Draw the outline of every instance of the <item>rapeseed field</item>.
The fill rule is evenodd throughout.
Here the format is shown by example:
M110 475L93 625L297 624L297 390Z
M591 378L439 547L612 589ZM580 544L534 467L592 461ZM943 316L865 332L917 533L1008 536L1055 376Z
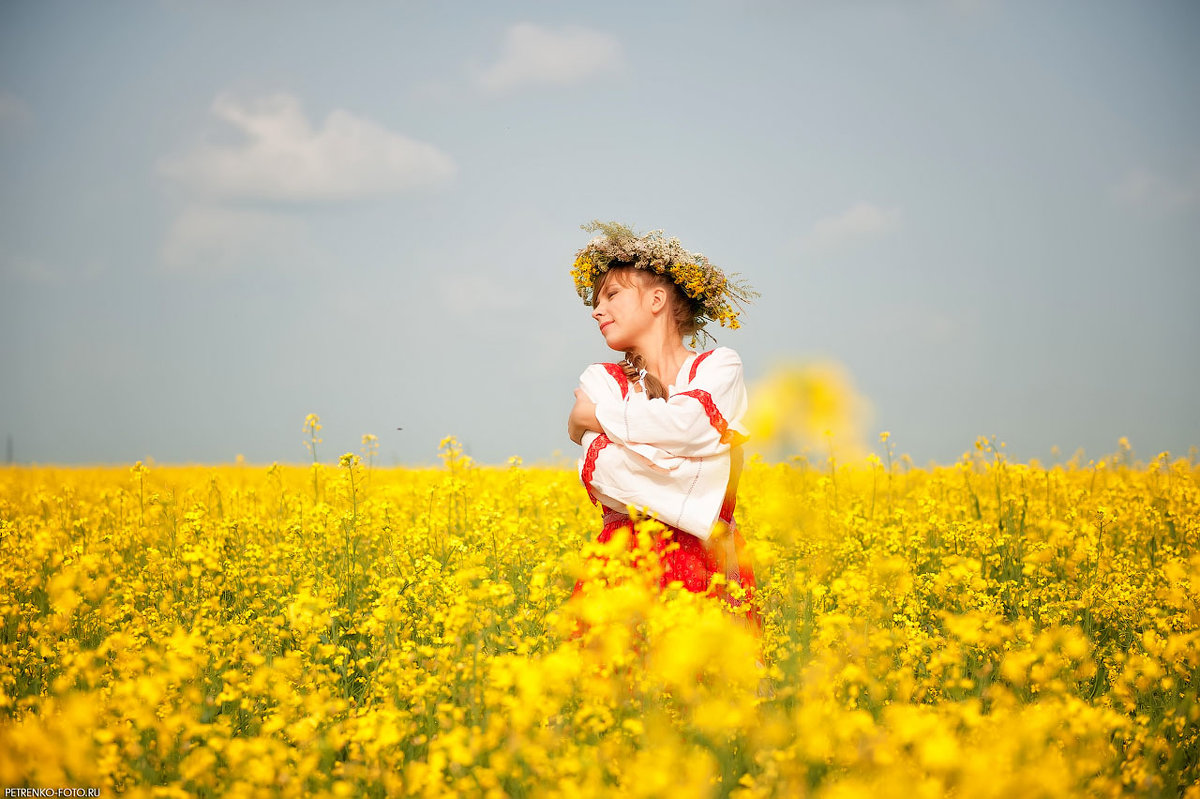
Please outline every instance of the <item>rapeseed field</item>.
M7 787L98 789L103 796L456 796L867 797L1200 796L1200 606L1200 469L1188 459L1132 460L1127 446L1102 463L1012 464L986 439L953 466L919 468L889 455L850 462L750 460L742 479L737 517L758 571L762 636L713 601L676 590L658 598L640 572L623 573L626 551L596 552L599 517L571 469L477 466L448 438L438 469L379 468L349 453L336 465L91 468L10 467L0 472L0 683L0 784ZM568 602L575 580L587 575L604 586Z

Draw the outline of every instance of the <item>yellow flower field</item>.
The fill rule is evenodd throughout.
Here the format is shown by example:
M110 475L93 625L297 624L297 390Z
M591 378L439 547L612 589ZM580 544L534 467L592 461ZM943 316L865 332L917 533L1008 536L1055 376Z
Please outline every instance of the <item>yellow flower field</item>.
M588 558L600 521L571 469L476 466L448 439L440 469L374 468L347 454L338 466L6 468L0 486L0 681L0 784L6 787L99 788L103 796L848 796L961 797L1151 795L1200 797L1200 547L1200 469L1185 459L1132 463L1125 449L1109 462L1060 466L1010 463L986 440L954 466L923 469L876 458L845 464L750 461L743 477L737 516L757 564L764 629L760 640L717 604L677 591L660 600L614 558ZM589 571L609 585L567 603L576 578Z

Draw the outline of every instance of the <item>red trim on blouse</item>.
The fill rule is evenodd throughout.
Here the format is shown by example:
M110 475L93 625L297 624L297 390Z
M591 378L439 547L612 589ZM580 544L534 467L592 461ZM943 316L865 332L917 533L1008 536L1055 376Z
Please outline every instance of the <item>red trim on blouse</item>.
M597 500L592 491L591 482L596 466L596 462L599 452L611 442L605 434L601 433L594 439L589 448L585 458L581 473L581 478L592 504L596 504Z
M701 389L682 392L674 396L689 396L700 402L712 426L719 432L721 443L730 443L737 431L730 431L726 421L712 399L710 393Z
M732 522L734 512L736 503L736 495L734 496L727 496L724 500L718 515L718 519L728 524Z
M617 382L621 389L622 399L627 396L629 386L628 379L624 371L620 365L615 363L603 363L602 365L613 379Z
M689 383L695 380L698 368L701 362L714 352L711 350L700 354L693 362L690 369L689 378Z
M748 441L749 437L736 431L730 431L729 436L730 440L726 443L730 443L734 447L742 445Z

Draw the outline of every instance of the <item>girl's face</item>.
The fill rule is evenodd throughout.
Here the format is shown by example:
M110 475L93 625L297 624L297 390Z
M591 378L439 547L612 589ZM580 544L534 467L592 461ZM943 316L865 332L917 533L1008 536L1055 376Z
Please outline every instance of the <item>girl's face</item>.
M643 290L640 279L628 273L633 270L615 270L609 274L594 298L592 318L596 320L608 346L615 351L628 351L650 328L654 318L651 305L653 293Z

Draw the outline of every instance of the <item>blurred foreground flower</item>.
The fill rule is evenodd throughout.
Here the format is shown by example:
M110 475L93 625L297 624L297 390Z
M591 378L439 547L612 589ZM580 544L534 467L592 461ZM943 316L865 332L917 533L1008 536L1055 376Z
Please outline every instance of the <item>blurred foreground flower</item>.
M747 419L750 434L749 449L771 460L783 459L793 455L805 455L812 460L828 458L832 446L833 455L840 460L857 459L867 453L865 433L871 412L869 401L858 392L847 369L836 362L821 362L785 364L775 367L767 376L750 387L750 412Z

